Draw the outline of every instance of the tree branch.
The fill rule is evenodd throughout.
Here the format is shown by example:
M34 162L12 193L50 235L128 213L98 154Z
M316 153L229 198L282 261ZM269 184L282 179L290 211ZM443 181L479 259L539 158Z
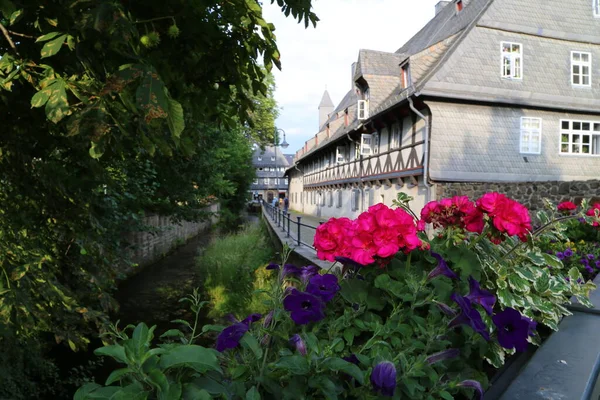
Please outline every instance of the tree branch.
M7 40L10 46L19 57L20 55L17 49L8 32L2 23L0 23L0 29Z
M145 20L134 21L134 24L146 23L160 20L169 19L173 19L174 21L174 16L165 16L163 17L158 17Z
M9 33L13 35L22 37L32 39L38 39L34 36L28 35L12 31L8 30Z

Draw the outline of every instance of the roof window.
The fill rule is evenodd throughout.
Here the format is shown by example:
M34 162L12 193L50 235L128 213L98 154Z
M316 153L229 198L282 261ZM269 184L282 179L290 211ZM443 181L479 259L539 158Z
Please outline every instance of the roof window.
M457 13L463 10L464 5L462 0L458 0L456 3L456 9Z

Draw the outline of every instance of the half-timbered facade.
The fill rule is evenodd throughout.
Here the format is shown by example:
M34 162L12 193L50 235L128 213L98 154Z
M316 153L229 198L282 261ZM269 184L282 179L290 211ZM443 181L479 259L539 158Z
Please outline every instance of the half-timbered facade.
M375 203L391 204L400 190L414 197L413 208L417 210L455 183L504 184L509 188L511 183L560 182L586 181L600 178L600 19L592 0L571 0L568 4L559 0L455 0L439 2L436 15L426 26L395 53L361 50L352 70L352 87L319 130L296 154L293 166L289 170L291 208L325 218L333 216L355 216Z

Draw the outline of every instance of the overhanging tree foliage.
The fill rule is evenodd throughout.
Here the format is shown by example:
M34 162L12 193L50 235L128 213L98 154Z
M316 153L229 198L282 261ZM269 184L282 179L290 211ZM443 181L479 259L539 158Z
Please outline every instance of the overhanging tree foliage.
M238 208L253 174L246 168L251 156L248 135L253 141L272 142L274 113L268 99L271 83L268 73L274 65L280 67L273 26L263 19L261 5L257 0L135 1L71 0L0 0L0 301L0 322L20 338L37 338L40 332L51 332L57 341L76 349L87 344L89 334L103 327L107 312L117 307L110 295L123 262L121 235L125 229L134 229L144 212L159 212L190 220L201 216L195 211L213 194ZM317 22L309 0L275 0L283 12L307 24Z

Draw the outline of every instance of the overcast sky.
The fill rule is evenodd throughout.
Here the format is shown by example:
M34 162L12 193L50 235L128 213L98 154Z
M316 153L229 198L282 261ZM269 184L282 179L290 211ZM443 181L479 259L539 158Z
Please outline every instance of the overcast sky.
M282 70L273 69L277 86L275 97L281 109L276 125L285 131L290 145L284 152L292 154L302 147L306 140L318 132L318 106L324 90L328 90L336 106L351 86L351 63L356 61L360 48L394 52L424 26L434 15L436 0L313 0L314 10L320 20L315 28L311 26L306 29L290 17L286 18L276 5L271 5L269 0L264 0L264 18L275 25L278 46L281 54Z

